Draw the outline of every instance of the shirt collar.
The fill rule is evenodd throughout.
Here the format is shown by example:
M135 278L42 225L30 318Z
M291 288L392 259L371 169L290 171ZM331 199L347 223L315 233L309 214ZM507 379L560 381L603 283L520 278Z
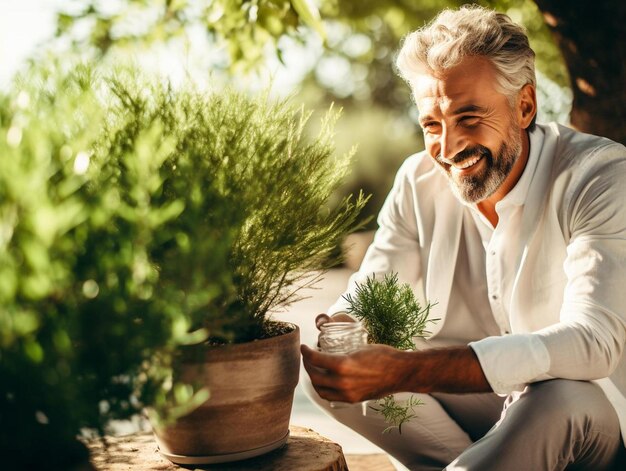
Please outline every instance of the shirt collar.
M529 133L529 154L527 162L523 172L520 178L516 184L503 199L496 204L496 211L505 207L512 206L523 206L526 201L538 163L544 137L543 131L536 125L534 130Z

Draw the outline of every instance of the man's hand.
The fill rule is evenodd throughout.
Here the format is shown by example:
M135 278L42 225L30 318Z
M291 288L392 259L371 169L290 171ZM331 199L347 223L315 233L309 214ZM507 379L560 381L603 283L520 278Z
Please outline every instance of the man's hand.
M355 402L383 397L389 394L400 392L419 392L424 393L439 392L462 393L492 391L486 379L476 356L471 348L466 346L416 351L401 351L388 346L375 344L346 355L330 354L316 351L304 345L301 348L305 367L318 394L325 399L332 401Z
M403 381L410 372L411 364L404 352L385 345L374 344L366 346L350 354L332 354L316 351L303 344L301 348L305 367L311 379L313 386L320 396L330 401L355 402L382 397L388 394L402 390Z

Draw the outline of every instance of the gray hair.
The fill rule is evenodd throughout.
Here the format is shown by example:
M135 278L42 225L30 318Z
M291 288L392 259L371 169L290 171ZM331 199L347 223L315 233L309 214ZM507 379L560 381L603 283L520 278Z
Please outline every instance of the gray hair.
M463 58L471 56L481 56L487 58L495 67L499 88L512 105L519 91L527 84L536 85L534 62L535 53L531 48L524 28L516 24L506 15L475 5L462 7L458 10L443 10L437 17L424 27L406 36L396 60L396 66L401 77L411 86L412 78L425 72L441 72L457 65Z

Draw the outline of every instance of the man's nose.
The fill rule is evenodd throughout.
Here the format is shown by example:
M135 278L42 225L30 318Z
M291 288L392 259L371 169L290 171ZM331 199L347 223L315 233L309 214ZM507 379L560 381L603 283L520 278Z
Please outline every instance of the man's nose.
M440 138L440 153L442 157L446 159L451 160L463 149L463 138L461 133L455 131L450 129L443 129Z

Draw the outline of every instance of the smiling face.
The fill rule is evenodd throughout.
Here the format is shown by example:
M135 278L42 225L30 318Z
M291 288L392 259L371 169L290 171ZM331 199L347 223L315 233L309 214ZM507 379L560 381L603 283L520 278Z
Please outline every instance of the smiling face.
M527 160L528 148L524 129L529 125L534 113L534 91L531 86L524 87L512 107L507 97L498 90L495 69L486 59L478 57L468 57L443 74L424 73L418 76L411 82L423 129L426 150L449 180L453 191L461 199L472 204L491 199L494 204L505 196L521 176Z

